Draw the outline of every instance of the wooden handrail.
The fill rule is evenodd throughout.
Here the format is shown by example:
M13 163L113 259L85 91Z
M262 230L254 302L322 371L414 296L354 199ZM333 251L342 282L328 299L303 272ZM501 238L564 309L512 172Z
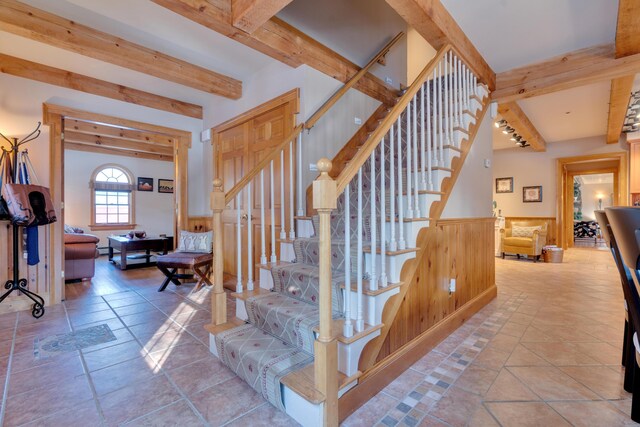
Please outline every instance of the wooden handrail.
M232 187L229 191L225 193L225 205L234 199L239 192L273 160L274 160L280 156L280 152L285 149L287 144L297 137L303 129L303 124L300 124L293 129L283 140L278 146L271 150L270 154L265 157L246 175Z
M354 177L360 168L369 158L369 157L378 144L410 102L419 90L438 64L449 50L455 51L451 45L447 44L440 49L435 56L423 70L383 121L371 135L343 170L336 180L338 194L342 193L347 185Z
M405 34L404 32L400 32L375 55L370 61L337 91L304 123L305 129L311 129L324 114L352 87L365 75L367 74L369 69L389 52L390 50Z

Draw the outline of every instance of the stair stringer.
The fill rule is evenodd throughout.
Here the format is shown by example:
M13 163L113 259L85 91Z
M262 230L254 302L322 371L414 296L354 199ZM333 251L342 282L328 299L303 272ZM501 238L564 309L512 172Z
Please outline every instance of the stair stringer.
M404 263L401 272L401 281L406 284L400 288L399 293L389 299L383 310L383 326L378 337L367 344L361 356L359 363L359 370L364 373L375 365L383 345L400 309L402 303L410 287L415 285L418 264L426 257L427 242L429 231L436 227L437 222L440 218L470 150L489 106L488 96L484 101L482 110L478 114L476 122L469 127L469 138L462 141L460 157L453 157L450 167L453 171L452 176L444 178L440 191L444 193L439 201L433 202L430 209L430 216L429 226L424 228L420 231L416 240L418 251L414 258Z

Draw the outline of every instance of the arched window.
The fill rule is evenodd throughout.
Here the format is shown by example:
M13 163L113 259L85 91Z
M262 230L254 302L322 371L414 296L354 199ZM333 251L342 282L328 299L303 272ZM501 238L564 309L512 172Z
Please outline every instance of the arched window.
M97 229L103 228L120 229L125 229L135 227L134 220L133 197L133 178L130 172L121 166L109 164L100 167L95 170L90 184L92 197L92 228Z

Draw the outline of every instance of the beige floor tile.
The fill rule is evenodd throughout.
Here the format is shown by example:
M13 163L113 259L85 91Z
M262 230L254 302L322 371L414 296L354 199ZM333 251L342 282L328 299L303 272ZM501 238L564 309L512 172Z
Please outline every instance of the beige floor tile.
M130 422L125 425L128 427L171 427L175 426L186 427L197 427L205 425L203 421L194 411L185 400L180 400L156 411Z
M230 427L244 427L248 426L257 427L270 427L274 426L291 427L298 427L299 424L282 412L274 407L270 403L266 403L226 425Z
M374 425L378 421L390 410L400 403L399 400L381 392L376 395L345 419L342 425L344 427L366 427Z
M489 402L485 404L489 410L502 426L537 427L548 426L559 427L571 425L549 406L545 403L541 402Z
M431 415L447 423L452 426L465 426L470 418L478 409L482 403L481 397L477 395L454 386L450 388L444 396L438 401L430 412Z
M205 389L235 377L235 374L216 358L207 358L169 371L169 375L178 387L188 396L190 396Z
M527 342L522 345L540 356L553 365L558 366L589 365L598 365L602 363L587 355L577 347L575 343L559 342Z
M610 427L619 426L633 426L637 424L628 417L607 402L601 401L592 401L588 402L551 402L548 404L573 425L577 427L595 427L606 426Z
M511 367L506 368L519 379L523 383L544 400L573 400L596 399L597 395L555 367Z
M404 372L383 389L382 391L395 398L401 400L408 394L418 385L426 379L426 375L409 369Z
M506 369L502 369L499 374L484 397L484 401L534 401L539 400L539 397L534 393L512 374Z
M620 370L616 370L605 366L569 366L560 368L562 371L589 388L601 397L605 399L623 399L631 397L631 394L625 391L623 387L624 379L624 371Z
M496 370L500 370L504 365L510 356L510 353L493 348L486 348L474 359L474 364L482 366L486 368Z
M493 417L487 410L484 406L480 406L476 412L473 415L468 423L467 427L500 427L497 421Z
M206 389L194 395L191 400L197 409L202 415L207 422L213 426L220 426L235 419L264 404L265 400L248 385L238 377L229 380Z
M60 411L54 414L49 415L24 425L26 427L76 427L97 426L101 424L102 420L99 414L95 401L91 399L76 405L72 409Z
M493 370L487 369L471 363L455 382L455 386L471 392L483 396L489 389L498 375L498 372Z
M518 344L505 363L506 366L549 366L549 363L541 357L536 354L522 345L523 344Z

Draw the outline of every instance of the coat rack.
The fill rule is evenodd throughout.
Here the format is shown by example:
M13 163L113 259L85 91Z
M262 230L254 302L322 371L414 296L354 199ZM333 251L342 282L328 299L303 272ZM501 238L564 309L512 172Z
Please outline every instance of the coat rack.
M20 226L13 224L13 278L8 280L3 287L8 290L0 298L0 304L13 292L17 291L26 296L34 302L32 309L32 316L36 318L42 317L45 313L44 304L44 299L34 292L28 289L28 282L26 278L20 278L19 269L19 230ZM39 137L41 132L40 128L41 124L39 121L36 129L31 133L20 140L17 138L8 138L1 133L0 134L9 144L11 150L2 149L6 155L11 154L15 171L12 179L17 182L17 163L19 151L21 146Z

